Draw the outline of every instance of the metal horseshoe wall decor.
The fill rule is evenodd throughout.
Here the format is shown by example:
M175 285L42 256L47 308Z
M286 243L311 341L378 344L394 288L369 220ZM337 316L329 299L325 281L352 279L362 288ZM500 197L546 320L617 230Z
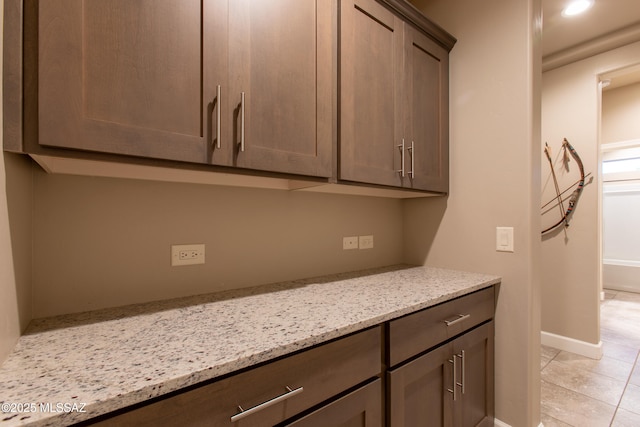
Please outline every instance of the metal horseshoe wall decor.
M567 173L569 170L569 163L572 156L576 160L580 174L580 178L575 182L561 192L551 152L551 148L546 142L544 152L550 167L551 175L555 190L555 197L548 202L542 205L541 210L542 215L552 211L557 207L560 214L560 219L552 225L545 228L541 232L543 235L557 229L562 226L568 227L570 219L575 209L581 193L585 185L585 181L592 173L585 174L583 162L573 146L564 137L562 145L562 149L564 150L563 163Z

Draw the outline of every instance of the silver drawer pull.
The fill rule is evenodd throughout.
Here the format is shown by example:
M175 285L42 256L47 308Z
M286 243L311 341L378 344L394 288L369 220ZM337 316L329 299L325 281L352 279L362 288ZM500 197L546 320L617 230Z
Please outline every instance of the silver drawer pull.
M287 386L286 389L288 391L283 394L246 410L244 410L240 405L238 408L240 412L230 418L232 423L268 407L288 399L294 396L303 392L303 386L293 390Z
M240 141L240 146L239 150L242 152L246 151L245 150L245 92L241 92L241 120Z
M221 85L217 85L216 94L216 101L217 105L216 106L217 110L216 115L216 146L219 150L221 147Z
M397 145L400 151L401 155L401 169L396 171L396 172L400 173L400 176L404 178L405 176L405 152L404 154L405 148L405 141L403 137L401 144Z
M447 388L447 391L453 394L453 401L456 401L457 397L456 396L456 380L457 376L456 367L456 357L455 355L450 359L448 360L453 366L452 385L452 389Z
M465 394L465 351L461 349L461 353L458 355L454 355L454 360L456 357L460 358L461 362L461 382L456 382L456 384L460 387L461 387L462 394Z
M415 178L415 163L414 158L415 160L414 149L414 142L412 139L411 143L411 147L407 148L411 156L411 169L408 174L412 179Z
M447 326L451 326L464 320L470 317L470 314L464 314L466 315L458 314L457 317L451 320L444 320L444 322Z

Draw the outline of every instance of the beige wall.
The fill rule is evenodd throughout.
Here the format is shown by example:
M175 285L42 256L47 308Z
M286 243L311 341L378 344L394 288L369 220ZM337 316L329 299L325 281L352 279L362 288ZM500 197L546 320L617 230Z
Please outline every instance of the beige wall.
M415 0L416 5L459 39L451 54L450 109L451 185L450 196L445 199L405 201L405 257L409 262L499 274L503 277L496 313L496 418L513 426L537 426L539 422L539 350L540 336L538 268L539 264L539 121L540 59L539 32L540 1ZM496 253L496 226L511 226L515 228L515 253Z
M26 206L33 193L34 273L34 317L215 290L395 263L404 259L410 262L500 274L504 277L498 303L496 339L496 416L514 426L534 426L539 420L539 333L537 306L538 201L539 155L536 115L536 83L533 26L540 1L514 2L509 1L441 0L420 6L433 18L460 39L452 54L451 95L451 197L438 199L406 201L138 181L47 175L35 168L33 190L29 190L29 167L16 167L8 178L23 183L27 197L16 206ZM3 279L0 291L9 297L7 316L2 332L2 351L7 352L20 330L15 292L24 290L13 278ZM207 262L205 266L169 268L170 243L207 243ZM341 251L341 237L360 234L375 234L374 251ZM515 226L515 254L495 252L495 226ZM0 233L9 233L7 207L0 202ZM15 248L3 247L0 253L2 266L11 266Z
M32 319L31 261L32 239L31 223L32 217L32 185L31 162L28 158L14 154L4 153L0 158L0 246L0 362L12 350L15 342Z
M0 364L12 349L20 334L27 325L31 318L31 202L32 198L31 171L31 161L21 156L3 153L0 157ZM1 17L4 3L0 0L0 15ZM2 106L0 102L0 122L2 114ZM2 68L0 56L0 78Z
M640 43L636 43L543 73L542 119L542 139L558 147L565 136L577 150L585 166L585 172L593 172L594 182L585 187L568 229L562 230L543 239L542 248L542 331L596 345L600 342L599 319L599 300L601 269L600 240L598 156L598 142L600 105L597 75L631 65L640 57ZM553 196L554 192L549 184L549 169L543 169L542 182L544 187L543 200ZM573 180L561 176L567 183Z
M604 91L602 97L602 120L601 143L608 143L640 139L640 83L638 83Z
M398 263L402 261L402 201L390 199L199 185L45 174L37 169L34 180L34 317L39 317L228 289ZM206 265L170 267L170 245L203 242L206 246ZM342 251L342 236L374 234L374 249Z
M26 157L4 153L0 158L0 320L0 363L13 348L16 341L31 319L32 313L31 262L31 210L32 206L31 163Z

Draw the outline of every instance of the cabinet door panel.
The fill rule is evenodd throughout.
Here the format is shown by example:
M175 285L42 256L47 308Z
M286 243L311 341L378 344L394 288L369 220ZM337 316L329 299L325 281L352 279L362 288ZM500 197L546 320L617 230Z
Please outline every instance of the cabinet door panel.
M43 145L206 163L208 151L208 109L215 93L211 87L226 74L224 22L197 0L107 0L96 2L76 0L39 1L39 80L38 89L39 111L39 142ZM222 12L227 8L221 1L207 2L207 8L219 6ZM218 52L217 58L204 52Z
M348 0L341 2L340 81L341 112L340 133L340 164L339 177L344 180L397 186L402 184L402 176L397 172L401 167L399 144L402 138L401 131L396 125L400 119L399 98L398 94L402 67L402 21L374 0Z
M285 425L289 427L382 427L381 408L382 408L381 387L381 382L379 379L319 409L295 422Z
M183 9L177 2L163 1L150 2L123 0L110 0L97 2L85 2L83 9L83 31L86 50L83 61L84 73L84 99L86 116L92 119L197 136L201 134L201 74L197 70L201 69L200 52L201 29L196 24L200 19L200 9L196 3ZM180 70L195 70L181 75ZM157 27L168 31L153 31Z
M389 409L390 427L412 427L453 426L453 403L452 394L446 390L452 388L452 351L450 345L444 345L390 372L389 377L390 396Z
M296 173L327 177L331 175L332 128L332 1L299 0L243 1L233 0L230 4L230 62L231 76L230 95L232 112L229 116L234 133L233 140L239 147L242 131L242 111L240 105L240 93L245 92L244 119L244 151L236 150L236 166L272 171Z
M464 383L464 393L462 393L460 402L456 408L456 414L459 421L456 425L464 427L483 426L493 425L494 417L494 383L493 379L494 373L494 322L492 321L460 337L453 342L454 353L460 356L464 350L464 359L459 359L459 363L464 363L464 379L461 372L458 379Z
M407 69L407 99L405 105L408 110L406 116L407 129L406 134L413 144L413 151L408 153L410 160L409 170L413 172L412 178L405 183L412 188L444 192L448 190L448 54L446 50L414 28L407 25L406 39Z

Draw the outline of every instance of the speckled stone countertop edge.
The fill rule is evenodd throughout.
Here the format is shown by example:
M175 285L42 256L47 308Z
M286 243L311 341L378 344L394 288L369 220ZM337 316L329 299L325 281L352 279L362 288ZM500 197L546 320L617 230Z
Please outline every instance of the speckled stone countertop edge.
M458 274L464 276L462 281L468 280L467 286L457 283L454 290L444 292L436 296L402 305L391 310L364 317L355 322L333 328L326 328L318 333L294 339L286 343L268 348L253 354L247 354L214 366L210 366L149 384L130 391L111 396L103 400L97 399L87 404L86 413L39 413L33 419L18 423L16 418L6 423L0 422L1 426L27 425L32 426L58 426L82 421L201 383L284 356L366 329L420 310L476 291L500 283L500 277L424 267L402 266L394 266L387 268L367 270L360 276L356 273L333 275L337 282L348 284L353 280L364 280L368 283L375 282L377 276L398 273L414 269L422 269L426 274L438 272L440 280L446 280L449 273L454 277ZM233 294L255 296L254 292L261 292L266 289L273 289L273 292L288 291L292 285L303 285L312 293L315 286L332 285L331 280L305 279L284 284L276 284L231 292L230 300L234 300ZM206 304L215 304L219 301L214 297ZM167 301L158 304L167 306ZM268 295L272 292L266 292L262 295ZM143 311L142 316L149 315ZM429 285L422 282L421 286ZM6 414L0 414L5 418Z

